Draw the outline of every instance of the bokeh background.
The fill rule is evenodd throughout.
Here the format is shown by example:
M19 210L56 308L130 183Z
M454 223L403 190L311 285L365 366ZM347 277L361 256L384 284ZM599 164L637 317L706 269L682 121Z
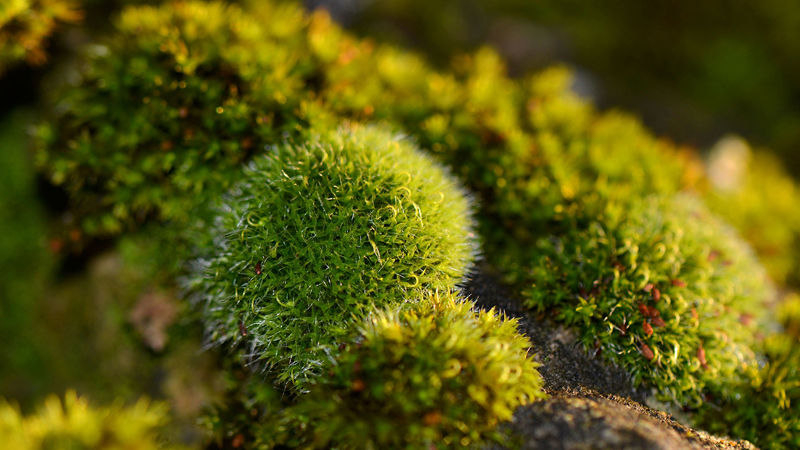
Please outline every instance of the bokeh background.
M576 72L574 89L602 109L619 108L638 114L655 133L706 152L731 132L746 138L754 148L770 148L778 162L796 178L800 175L800 2L792 0L731 1L537 0L306 0L308 9L327 8L333 18L355 33L415 50L435 66L446 67L456 55L489 45L506 58L510 75L518 77L557 63L565 63ZM81 252L55 258L64 242L48 238L48 230L66 208L66 195L35 175L28 146L28 125L36 121L37 107L53 73L68 67L79 47L110 29L109 17L126 4L154 2L87 0L84 4L85 17L82 27L63 25L49 43L47 64L35 67L23 64L0 76L0 396L17 400L27 410L47 394L73 387L99 401L136 397L142 393L169 399L188 433L203 405L221 395L227 387L225 378L214 370L214 352L202 352L202 335L188 319L182 322L177 293L159 280L146 259L146 244L130 238L119 243L96 242Z

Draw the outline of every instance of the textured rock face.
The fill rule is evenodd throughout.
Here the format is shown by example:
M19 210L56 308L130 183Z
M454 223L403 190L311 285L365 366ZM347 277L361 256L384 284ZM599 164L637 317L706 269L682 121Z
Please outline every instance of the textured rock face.
M656 411L629 400L614 395L604 395L585 389L567 389L550 393L552 398L519 409L515 415L515 420L509 427L512 436L522 450L572 450L589 449L602 450L621 449L662 450L727 449L750 450L756 448L747 442L737 442L713 437L686 427L673 420L668 414Z
M509 316L518 318L520 331L531 339L533 350L536 354L536 359L541 365L539 370L545 382L545 389L554 392L572 388L588 388L604 394L610 394L632 399L643 404L647 396L647 389L634 389L626 372L620 368L602 362L602 358L594 358L583 349L572 333L562 327L555 327L545 320L525 310L523 306L503 289L491 273L491 269L484 266L475 273L464 292L482 309L496 308Z
M646 389L633 387L626 372L620 368L603 363L601 358L590 355L568 330L553 325L522 308L519 302L501 288L488 267L481 267L464 291L483 309L495 308L519 319L520 331L531 339L545 384L545 390L551 395L549 399L537 402L517 410L512 423L507 427L512 443L509 447L526 450L643 449L728 449L751 450L755 446L745 441L733 441L713 437L680 424L668 414L643 406L649 394ZM489 447L496 450L501 447Z

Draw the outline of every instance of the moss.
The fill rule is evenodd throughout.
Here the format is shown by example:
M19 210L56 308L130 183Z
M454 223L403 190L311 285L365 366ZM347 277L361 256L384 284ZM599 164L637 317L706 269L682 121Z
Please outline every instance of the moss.
M761 448L768 450L786 450L800 447L800 414L797 407L800 402L800 344L797 337L784 334L777 334L768 338L763 345L767 363L759 368L752 368L748 371L746 381L738 386L736 398L726 401L718 402L700 410L696 415L695 420L711 432L724 433L737 437L750 440Z
M553 208L588 188L604 176L630 181L632 195L638 186L672 189L682 182L683 161L669 143L654 139L637 121L619 114L598 115L589 104L569 92L569 75L563 68L548 72L523 85L506 78L502 61L489 48L455 60L451 72L435 72L416 55L345 34L323 11L307 16L296 6L263 2L245 2L243 8L215 3L184 2L158 7L127 8L117 22L115 33L87 51L80 86L67 85L53 93L58 113L39 130L39 167L56 184L63 186L72 194L71 217L88 236L116 235L150 218L185 223L196 206L203 205L234 181L240 164L263 152L264 145L280 143L286 133L299 138L308 128L324 131L344 120L393 122L454 167L454 171L485 198L486 230L499 235L511 228L515 238L523 238L534 223L517 220L523 211L522 218L555 215ZM563 198L537 199L542 173L564 185ZM590 170L588 179L574 185L585 169ZM643 169L627 173L633 163Z
M764 274L748 247L723 223L706 210L696 199L684 195L671 198L645 197L623 214L610 212L584 229L578 229L541 239L532 253L525 295L529 307L552 313L555 319L576 328L586 348L601 351L611 360L627 369L636 384L644 382L656 388L659 398L680 403L701 404L705 392L712 388L721 395L728 394L742 368L755 365L755 355L751 349L757 316L766 298Z
M476 251L469 200L444 169L407 142L385 130L370 127L347 129L325 134L302 145L285 145L272 149L269 155L256 159L249 167L244 181L235 188L222 207L217 226L203 231L213 238L212 247L206 249L200 277L195 281L205 307L205 320L213 340L233 343L245 337L255 352L282 373L285 380L302 383L315 375L326 354L346 337L351 320L368 312L371 307L402 304L424 290L450 290L464 278Z
M585 101L571 91L572 74L562 66L539 73L529 81L528 90L527 119L532 130L531 148L526 153L498 159L496 171L500 174L491 187L495 204L482 231L488 236L487 253L494 256L510 282L518 283L538 239L544 236L584 228L595 220L612 221L631 204L648 194L671 195L696 183L695 167L691 155L666 141L655 138L634 117L618 112L599 114Z
M26 384L31 379L30 374L43 373L47 367L47 359L41 355L44 348L40 334L35 331L37 320L36 308L52 271L53 261L47 250L45 217L36 195L34 170L26 152L31 140L24 134L30 120L30 115L22 111L15 111L0 122L0 207L0 272L0 340L4 343L0 349L0 396L12 392L20 394L28 391Z
M71 390L65 396L63 404L57 396L49 396L35 415L23 417L18 409L4 401L0 401L0 443L5 448L23 450L69 450L77 448L91 450L109 450L121 448L134 448L144 450L154 450L163 448L178 449L175 445L163 445L158 439L157 430L166 423L166 408L161 404L151 404L144 399L130 407L124 407L118 404L104 407L91 407L84 398L80 398Z
M330 375L320 377L298 404L289 409L289 416L304 425L297 433L307 448L337 448L350 449L373 448L399 449L438 448L469 448L495 435L497 424L510 420L516 407L544 397L536 363L527 356L530 341L517 333L516 320L507 320L493 311L472 312L472 304L450 294L430 294L412 310L393 308L371 314L360 327L360 337L346 347L335 361L327 367Z
M800 189L788 174L774 155L765 151L752 152L741 139L729 138L720 142L715 148L709 160L710 181L706 187L704 195L709 207L736 227L753 246L774 281L779 284L797 287L800 282L800 211L797 207L800 202Z
M46 58L45 48L47 39L54 31L59 22L75 22L81 19L82 15L77 9L77 3L73 0L6 0L0 7L0 74L24 60L33 65L42 64Z
M745 379L735 388L735 396L716 400L695 413L695 420L712 431L750 440L761 448L768 450L784 450L800 447L800 414L797 407L800 401L800 297L792 293L779 306L777 315L784 329L769 336L759 348L765 358L762 365L748 368Z
M777 315L780 322L783 326L785 333L795 338L800 342L800 294L792 293L785 298L779 306Z
M278 143L283 133L307 124L294 113L307 95L302 89L310 55L291 43L302 39L303 16L297 8L272 5L261 9L260 20L281 26L262 27L238 8L217 2L178 2L159 7L134 7L126 9L116 21L116 33L100 43L87 48L79 86L65 85L52 94L57 114L39 129L37 164L54 184L62 186L70 193L73 224L88 236L115 236L150 218L186 225L193 207L206 204L233 182L242 164L267 143Z
M664 349L648 347L656 363L647 362L640 352L646 347L627 344L628 353L621 357L637 379L650 382L665 397L696 403L715 372L733 373L736 363L752 358L745 330L734 324L727 337L742 348L740 357L719 348L727 335L716 332L717 322L748 321L747 310L758 295L743 292L751 277L735 280L738 269L756 278L761 270L747 256L734 266L719 268L724 260L699 262L717 248L732 248L731 261L739 261L742 245L714 219L708 224L668 210L673 195L701 184L704 174L691 152L651 135L637 120L619 112L599 113L570 90L570 73L558 67L518 83L507 78L501 59L488 48L455 59L449 71L436 72L415 55L346 34L322 11L307 16L296 6L251 1L240 7L194 1L125 10L104 46L92 46L80 84L58 92L59 114L39 130L39 169L71 193L70 216L87 236L118 235L152 218L172 225L178 240L191 221L206 219L205 206L239 178L242 164L267 152L259 161L269 161L272 146L286 140L303 141L316 132L326 134L345 120L360 122L385 121L405 131L449 166L480 199L479 225L488 259L500 269L509 284L527 291L534 304L549 291L574 300L597 279L546 241L549 237L569 248L631 258L637 246L654 247L661 226L673 239L692 243L674 252L677 261L656 261L649 276L663 282L682 269L703 284L664 287L665 295L690 295L698 314L720 310L722 315L692 329L690 320L674 325L690 308L663 315L668 334L659 329L649 339L664 339L674 361L692 361L690 367L670 372ZM256 331L273 327L285 336L301 335L284 322L258 321L245 303L235 303L239 285L253 279L257 262L251 254L238 262L248 270L229 274L221 252L207 257L221 265L219 285L205 288L207 293L226 285L222 301L234 305L229 311L209 309L211 331L218 341L270 336ZM543 274L542 250L560 255L557 263L587 284L558 287L553 274ZM610 276L616 269L623 286L640 286L642 272L631 266L622 271L599 260L595 269ZM344 336L345 324L306 333L302 355L325 354L315 346L318 332ZM607 333L609 327L565 316L593 348L596 333ZM319 365L320 357L296 364L291 352L267 358L287 357L285 378L297 378L306 364ZM368 248L354 247L382 263L385 255L370 233ZM552 280L552 285L537 294L532 287L532 275ZM316 259L298 260L293 266L323 267ZM705 291L720 293L706 303L699 298ZM299 303L293 303L287 320L296 320ZM608 236L629 236L632 241L607 242ZM693 237L682 227L696 227L703 232ZM639 297L619 297L630 308ZM322 286L293 286L297 293ZM582 305L574 305L574 315L588 312ZM316 247L295 243L305 254ZM643 204L653 194L659 207ZM306 280L306 271L286 279ZM702 369L701 347L710 370ZM336 337L322 339L324 345L336 344ZM641 214L656 222L647 224L636 217ZM254 350L269 343L253 340Z

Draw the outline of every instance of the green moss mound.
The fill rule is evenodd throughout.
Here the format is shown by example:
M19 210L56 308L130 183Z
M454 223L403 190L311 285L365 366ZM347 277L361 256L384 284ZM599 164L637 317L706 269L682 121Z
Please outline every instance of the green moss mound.
M172 2L160 7L127 7L116 22L116 33L85 51L79 86L66 84L53 93L55 115L39 128L37 163L49 179L70 192L72 225L90 236L115 236L151 218L186 225L194 208L207 204L233 182L243 162L262 151L265 144L280 142L283 133L308 126L295 111L307 95L302 89L311 55L290 43L302 40L303 15L297 7L268 5L260 9L259 20L276 26L262 27L238 7L216 2Z
M550 312L555 318L577 329L586 349L598 351L630 372L636 385L643 382L656 388L659 398L685 404L700 404L708 390L728 396L741 370L757 363L752 348L758 312L767 298L764 273L749 249L728 226L706 210L698 200L685 194L674 197L644 197L623 214L608 212L604 218L590 223L588 227L541 239L531 254L529 284L525 294L528 307Z
M571 90L572 73L564 67L554 67L534 76L528 83L529 98L525 113L531 137L527 151L513 156L495 157L497 176L490 193L495 201L482 230L487 237L487 252L504 271L509 282L516 283L529 269L528 265L538 240L544 236L585 228L594 221L611 221L631 204L648 195L671 195L696 183L691 157L670 143L656 138L631 116L616 111L600 114Z
M399 449L440 448L471 448L495 434L497 425L510 419L516 407L545 396L536 363L527 355L530 342L518 333L516 321L506 319L492 311L475 313L471 310L472 304L451 294L440 295L430 294L418 307L408 310L393 308L370 315L361 326L359 339L349 345L329 368L329 375L320 377L309 393L290 412L294 420L306 425L296 431L306 448L331 448L353 449L374 448Z
M23 417L17 408L0 399L0 442L3 448L22 450L71 450L75 449L98 450L109 450L125 448L134 448L140 450L171 449L176 450L180 447L159 442L157 430L166 423L166 407L161 404L151 404L143 399L131 407L124 407L118 404L106 407L92 407L84 398L80 398L71 390L65 395L63 404L57 396L50 396L35 415Z
M316 374L328 351L345 340L352 319L367 313L372 308L405 303L425 290L449 291L465 278L476 251L469 200L443 168L419 151L413 145L383 129L368 127L329 132L302 145L282 145L250 164L244 180L227 199L216 226L204 232L215 238L214 246L205 250L203 276L195 282L205 304L205 319L214 341L237 341L244 337L252 346L254 353L279 369L284 379L302 383Z
M34 65L42 64L46 58L45 48L47 39L54 31L59 22L76 22L82 18L82 14L77 9L77 2L70 0L6 0L0 6L0 74L24 60L28 63Z

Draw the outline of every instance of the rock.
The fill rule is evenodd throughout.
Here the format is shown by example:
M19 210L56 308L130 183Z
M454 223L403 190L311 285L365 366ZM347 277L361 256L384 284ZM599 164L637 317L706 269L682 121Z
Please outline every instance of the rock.
M732 441L711 436L704 432L694 430L679 423L666 413L644 406L650 390L633 386L627 373L621 368L594 357L586 351L573 333L525 310L519 301L505 291L492 274L491 269L484 266L479 269L465 288L465 293L482 309L495 308L519 319L519 329L531 339L533 351L550 398L517 409L513 421L504 428L510 438L508 448L526 450L643 449L726 449L751 450L756 448L747 441ZM501 446L489 446L490 450L500 450Z
M574 334L565 328L555 326L527 311L517 299L507 293L492 274L491 269L487 267L483 267L473 275L464 292L482 309L496 308L510 317L518 318L520 331L531 339L533 352L537 361L542 364L539 370L545 382L545 390L556 391L572 388L588 388L604 394L612 394L631 399L643 404L648 396L648 390L643 388L638 389L634 388L627 373L621 368L603 362L601 358L596 358L586 352Z
M513 423L507 427L512 440L520 445L509 445L508 448L524 450L571 450L586 449L603 450L607 449L654 450L734 449L741 450L756 449L750 442L736 442L713 437L703 432L695 431L678 423L668 415L614 395L605 395L586 389L565 389L551 392L551 398L521 408L516 412ZM502 447L489 447L494 450Z

